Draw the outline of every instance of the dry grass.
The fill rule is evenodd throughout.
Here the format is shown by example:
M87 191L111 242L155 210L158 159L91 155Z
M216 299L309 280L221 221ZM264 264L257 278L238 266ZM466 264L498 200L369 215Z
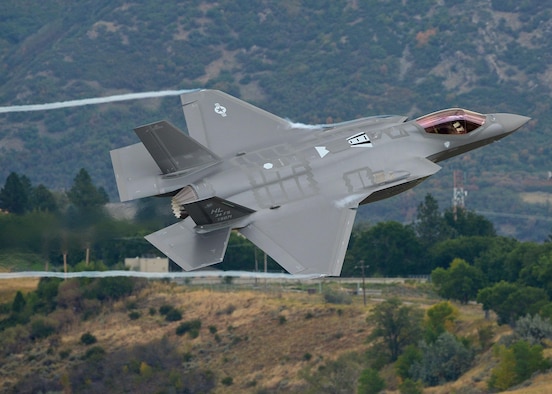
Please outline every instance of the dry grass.
M551 193L541 192L523 192L525 193L520 193L520 196L523 201L527 203L534 204L548 204L552 203L552 195Z
M80 343L81 334L91 332L98 340L97 344L110 352L127 347L147 343L167 336L178 347L180 352L191 354L193 365L216 372L218 384L215 393L255 393L264 388L285 387L285 391L290 392L304 384L298 372L309 368L313 370L344 353L351 352L363 353L367 346L366 340L372 325L366 320L372 308L381 300L369 298L367 307L363 305L361 296L355 297L352 305L327 305L320 294L309 295L304 292L285 292L280 288L269 288L267 292L248 290L220 291L156 282L152 282L140 293L125 300L104 306L100 315L88 321L82 321L77 316L62 335L53 355L48 356L49 340L38 342L32 347L10 357L11 363L3 365L4 373L0 374L0 388L9 380L13 382L30 373L43 373L45 368L41 360L50 360L48 368L52 376L62 376L88 349ZM468 387L486 390L490 372L495 362L489 351L478 359L478 364L455 382L442 386L424 389L425 393L448 393ZM456 305L460 310L456 334L469 337L477 347L477 329L488 324L479 305ZM199 319L202 324L199 336L193 339L187 335L176 336L176 327L182 322L168 322L158 313L159 307L168 303L182 311L183 320ZM512 392L519 393L539 393L552 392L552 374L533 377L531 386ZM404 300L424 308L441 301L418 294L407 288ZM32 290L37 280L5 281L9 288L2 288L5 294L14 294L18 288ZM141 317L134 321L129 318L128 303L134 304ZM58 352L71 348L71 356L65 360L59 359ZM234 379L230 387L220 384L220 380L228 376ZM509 332L507 328L496 329L496 339ZM29 354L35 354L35 361L26 364ZM385 298L393 292L387 288L381 298ZM405 293L405 289L398 287L396 291ZM149 312L152 308L157 312L152 316Z
M36 290L39 280L36 278L18 278L14 279L4 279L0 280L0 303L3 303L12 301L17 291L21 291L25 293Z

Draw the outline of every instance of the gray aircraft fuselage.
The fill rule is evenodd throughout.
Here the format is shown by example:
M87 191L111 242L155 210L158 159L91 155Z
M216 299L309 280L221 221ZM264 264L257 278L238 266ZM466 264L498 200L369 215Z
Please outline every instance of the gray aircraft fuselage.
M414 186L427 177L425 171L418 174L411 164L420 156L435 163L498 140L508 135L527 121L526 117L507 114L485 115L485 124L475 131L464 135L452 135L429 134L416 120L405 122L405 118L398 116L366 118L314 132L303 129L293 129L289 132L295 134L291 141L246 152L241 152L215 167L193 185L199 193L199 199L216 195L243 205L274 209L280 205L318 194L331 194L336 187L345 189L350 196L371 188L378 189L359 203L364 204L395 195ZM364 132L372 145L353 145L347 142L347 138Z

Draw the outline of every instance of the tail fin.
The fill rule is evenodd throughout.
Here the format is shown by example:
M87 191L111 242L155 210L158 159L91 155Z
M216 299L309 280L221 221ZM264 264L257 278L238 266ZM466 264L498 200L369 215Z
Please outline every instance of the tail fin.
M144 197L169 193L182 188L184 181L181 177L186 175L186 181L193 182L200 175L200 171L208 168L220 162L218 157L199 143L188 136L166 121L163 121L140 127L134 130L143 142L111 151L111 157L121 201L126 201Z
M291 128L290 122L273 114L252 105L239 99L217 90L201 90L181 95L181 99L189 135L221 157L228 157L240 152L245 152L263 145L269 145L274 144L281 140L285 132Z
M159 167L163 174L179 173L184 172L193 172L217 163L221 160L214 154L195 140L189 137L177 128L168 122L164 121L154 123L139 127L134 130Z

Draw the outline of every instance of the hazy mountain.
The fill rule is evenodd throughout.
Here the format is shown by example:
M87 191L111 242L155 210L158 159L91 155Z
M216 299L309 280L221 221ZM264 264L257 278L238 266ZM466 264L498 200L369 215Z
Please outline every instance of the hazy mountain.
M462 170L468 208L488 213L503 233L540 240L550 231L548 193L552 191L547 172L552 169L551 115L552 65L552 7L539 0L470 0L458 1L404 0L400 2L385 0L270 1L237 2L229 0L213 1L111 1L27 0L0 4L0 102L2 106L53 102L133 92L206 87L221 89L292 120L307 123L324 123L377 114L399 114L413 117L447 107L459 106L482 112L510 112L531 116L534 120L520 132L495 145L444 163L445 169L424 185L410 193L360 211L363 218L409 220L426 191L436 195L444 208L450 205L453 184L452 169ZM115 184L109 159L109 150L137 141L132 128L141 124L165 118L185 128L177 97L38 112L0 114L0 184L12 170L28 176L32 181L54 189L68 188L81 166L116 200Z

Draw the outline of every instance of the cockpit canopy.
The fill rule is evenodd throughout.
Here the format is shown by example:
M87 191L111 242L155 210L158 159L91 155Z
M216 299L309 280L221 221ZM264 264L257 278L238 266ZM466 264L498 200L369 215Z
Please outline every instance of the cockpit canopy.
M472 111L457 108L440 111L426 115L415 120L420 126L424 128L427 133L447 135L450 134L465 134L469 133L483 125L486 119L485 115L480 114Z

